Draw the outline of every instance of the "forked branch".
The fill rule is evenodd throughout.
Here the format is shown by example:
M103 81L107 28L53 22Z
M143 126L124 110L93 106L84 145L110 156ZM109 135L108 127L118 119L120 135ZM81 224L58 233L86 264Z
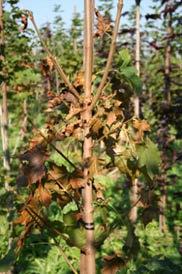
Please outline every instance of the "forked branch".
M91 109L94 107L98 100L105 86L107 80L108 74L109 74L113 59L114 53L115 53L117 36L119 28L121 15L123 6L123 0L118 0L117 11L117 13L114 28L112 36L112 40L111 42L110 49L106 65L103 76L102 78L96 94L93 99L92 103L91 104Z
M79 94L75 88L74 87L69 80L67 76L55 57L51 52L44 41L40 32L35 21L35 19L32 12L31 11L27 11L28 16L32 23L36 32L43 47L46 52L51 59L60 76L64 82L65 84L69 89L72 94L79 100L80 98Z

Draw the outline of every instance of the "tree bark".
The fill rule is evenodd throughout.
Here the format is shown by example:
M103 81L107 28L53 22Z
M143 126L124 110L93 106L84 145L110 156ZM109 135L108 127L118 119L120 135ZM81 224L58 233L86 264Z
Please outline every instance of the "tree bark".
M0 88L2 96L2 102L0 105L0 112L1 132L2 143L3 157L3 165L5 172L5 188L8 192L11 190L9 185L8 174L9 170L10 172L10 160L8 140L8 117L7 96L7 85L5 80L5 76L3 72L3 67L0 68L2 72L1 76L3 79L2 83L0 84ZM3 0L0 0L0 62L4 63L3 62L5 58L4 53L5 40L4 39L4 34L3 13ZM12 208L12 205L11 196L10 198L7 205L8 209L8 214L9 216ZM1 274L11 274L12 272L11 270L6 272L1 272ZM12 239L10 236L9 241L9 248L11 247ZM10 222L10 230L12 229L12 225Z
M135 58L135 64L137 72L137 75L140 76L140 49L141 45L140 32L140 4L138 5L136 5L136 41ZM140 115L140 101L138 96L136 95L134 99L134 113L136 117L139 117Z
M92 138L88 136L90 129L89 122L92 117L92 111L89 106L90 106L92 98L92 81L93 59L93 20L94 4L93 0L84 0L85 17L84 36L84 67L85 71L84 100L84 108L86 109L83 113L82 117L84 125L84 137L83 152L84 172L85 186L83 192L83 209L84 221L86 233L86 244L85 248L84 253L81 254L81 269L80 274L95 274L95 259L94 236L94 226L93 213L92 180L89 176L89 168L88 164L92 156L92 144L93 146Z
M137 72L137 75L140 76L140 49L141 45L140 32L140 0L137 4L136 2L136 39L135 58L135 64ZM130 194L130 198L131 208L129 216L131 223L135 223L137 219L137 205L136 205L138 198L138 179L134 179L132 182L132 184ZM134 100L134 113L135 117L139 118L140 114L140 101L139 96L135 95Z
M167 20L167 35L168 39L167 40L165 49L164 72L164 98L165 102L168 108L171 103L171 79L170 75L171 71L171 58L172 52L171 41L171 37L173 33L172 20L172 12L169 12ZM161 232L165 232L167 228L166 222L165 211L167 203L167 197L166 174L166 170L164 170L165 174L164 175L165 181L161 188L161 194L160 201L159 205L160 205L159 226ZM165 110L163 128L166 128L166 132L164 137L162 141L163 145L163 151L165 152L168 145L167 143L168 141L169 135L168 130L169 132L169 128L168 113L167 114ZM164 154L164 161L169 161L167 160ZM166 136L168 137L166 139L165 135Z
M5 81L5 76L3 75L1 76L4 78L1 84L2 103L1 104L0 108L1 122L1 134L2 140L3 160L3 166L6 172L10 170L10 161L8 143L8 116L7 97L7 85ZM5 59L4 54L4 35L3 16L3 2L4 1L0 0L0 46L1 50L0 61L2 61ZM7 181L5 182L5 186L7 189L7 191L9 187Z

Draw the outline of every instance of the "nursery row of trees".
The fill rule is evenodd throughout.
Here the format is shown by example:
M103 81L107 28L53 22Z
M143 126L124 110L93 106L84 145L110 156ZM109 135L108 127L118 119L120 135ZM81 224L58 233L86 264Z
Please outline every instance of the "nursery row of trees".
M85 274L104 273L181 273L180 257L182 253L181 198L182 171L181 166L182 153L181 144L182 121L181 116L182 57L181 42L181 2L177 0L152 0L150 13L142 15L141 0L134 1L131 10L123 12L124 0L118 0L115 18L113 14L113 0L100 0L97 7L94 0L84 0L84 18L73 8L73 17L70 30L65 29L60 5L55 6L54 22L39 28L32 12L18 8L19 0L0 0L0 76L1 98L0 105L1 133L0 228L0 273L78 273Z

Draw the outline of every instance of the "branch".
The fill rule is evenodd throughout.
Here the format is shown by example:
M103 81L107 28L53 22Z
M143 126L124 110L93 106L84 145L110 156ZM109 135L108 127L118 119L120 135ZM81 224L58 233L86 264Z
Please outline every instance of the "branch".
M27 13L32 23L37 34L42 45L44 49L47 53L48 55L51 59L60 76L63 80L65 84L69 89L70 91L78 100L79 102L80 98L79 93L77 91L74 87L69 80L67 76L55 57L51 52L44 41L40 32L35 21L33 14L31 11L27 11Z
M111 44L109 53L106 65L103 76L102 78L96 94L94 97L90 107L91 107L92 110L93 108L97 102L105 86L110 69L112 64L113 58L115 52L116 46L116 41L119 28L120 23L120 19L123 6L123 0L118 0L117 12L114 29L113 32Z

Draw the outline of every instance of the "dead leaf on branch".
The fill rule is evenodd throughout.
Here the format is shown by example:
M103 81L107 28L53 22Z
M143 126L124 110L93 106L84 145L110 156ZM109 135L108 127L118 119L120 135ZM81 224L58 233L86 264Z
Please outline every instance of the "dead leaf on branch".
M106 256L104 258L104 266L102 270L102 274L115 274L119 271L118 270L125 266L126 263L125 262L121 257L115 254L114 255Z
M22 163L22 170L21 170L23 177L24 175L26 179L28 184L30 185L39 181L45 176L45 169L44 164L48 157L47 151L46 151L45 147L37 145L33 148L27 151L23 154L20 156L20 160Z
M69 180L69 184L70 183L72 188L74 189L78 189L84 187L85 183L84 179L80 178L72 178Z
M19 217L12 222L16 225L18 224L25 225L29 224L32 220L32 218L29 213L28 213L26 209L23 209L21 212Z
M50 205L52 197L50 190L47 188L46 188L39 183L39 185L34 195L37 195L37 199L41 202L41 204L45 205L47 207Z
M49 70L52 71L54 67L54 63L51 57L49 56L47 56L46 59L47 63L49 67Z
M41 71L43 76L48 77L53 68L53 64L50 58L51 57L47 57L43 59L42 58L40 65L40 71Z
M111 22L109 17L107 16L102 16L98 10L96 8L95 10L95 14L97 18L97 26L96 24L97 32L96 31L95 36L100 36L101 38L103 37L105 33L111 33L112 31Z
M116 122L117 118L116 114L114 113L116 112L109 112L109 114L107 116L107 122L106 122L108 126L110 126L114 123Z
M142 216L141 216L143 224L145 225L143 226L147 226L147 224L148 224L154 220L157 220L159 216L159 210L156 206L152 206L152 205L144 209L143 213L142 211Z
M84 78L84 71L82 70L80 70L77 74L73 85L77 88L78 87L83 87L84 85L84 81L85 83Z
M88 137L92 136L93 140L95 138L100 138L103 134L102 135L103 129L103 122L99 119L97 118L93 118L90 124L90 132L88 136Z
M137 131L135 138L136 142L138 143L142 142L144 136L144 132L149 132L150 130L150 126L146 120L140 120L134 119L133 122L133 126Z
M81 188L84 186L83 172L79 169L77 169L72 172L71 173L67 171L67 169L63 166L60 167L55 164L52 164L51 170L49 170L48 175L48 180L57 182L58 186L60 182L60 188L62 188L66 193L69 189L70 192L70 186L73 190Z
M90 178L92 178L97 175L99 175L103 173L103 167L105 163L105 160L97 157L98 156L92 156L89 163L89 172Z

